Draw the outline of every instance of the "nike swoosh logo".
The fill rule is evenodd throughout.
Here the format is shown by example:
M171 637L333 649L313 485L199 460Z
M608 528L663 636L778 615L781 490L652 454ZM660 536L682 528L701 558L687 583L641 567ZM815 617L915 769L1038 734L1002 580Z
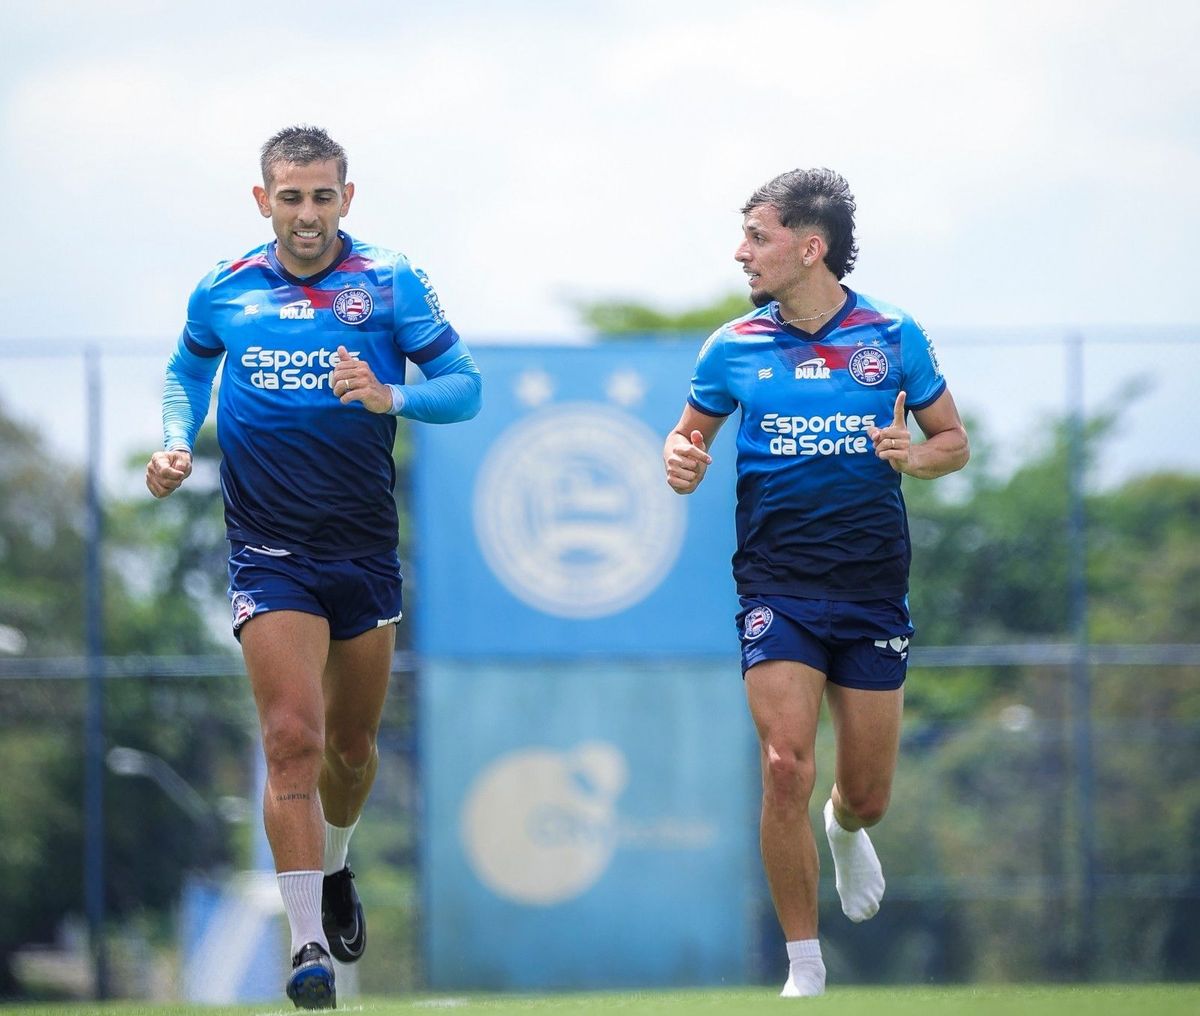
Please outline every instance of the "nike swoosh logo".
M348 938L343 935L338 935L342 943L348 952L354 953L362 949L362 929L357 912L354 915L354 929L352 935Z

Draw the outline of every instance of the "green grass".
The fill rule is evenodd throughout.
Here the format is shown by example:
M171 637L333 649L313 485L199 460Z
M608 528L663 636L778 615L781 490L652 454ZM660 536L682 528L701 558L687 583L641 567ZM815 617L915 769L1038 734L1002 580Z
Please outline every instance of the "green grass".
M438 1013L497 1016L528 1014L617 1014L621 1016L667 1016L701 1013L710 1016L753 1016L760 1013L780 1014L799 1006L804 1012L832 1016L993 1016L1004 1014L1036 1016L1194 1016L1200 1012L1200 985L1106 985L1033 987L1029 986L841 988L834 986L820 999L780 1000L774 989L763 988L538 995L429 994L400 999L348 999L338 1012L386 1016L431 1016ZM215 1016L295 1016L297 1010L269 1005L211 1006L129 1003L0 1005L0 1016Z

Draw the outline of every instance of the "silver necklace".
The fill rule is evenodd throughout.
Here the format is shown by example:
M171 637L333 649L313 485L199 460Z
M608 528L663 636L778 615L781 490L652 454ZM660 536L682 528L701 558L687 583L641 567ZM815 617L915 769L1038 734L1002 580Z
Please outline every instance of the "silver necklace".
M811 316L788 319L781 319L781 323L786 325L817 320L826 316L832 313L841 307L845 301L845 295L839 301L839 302L828 310Z

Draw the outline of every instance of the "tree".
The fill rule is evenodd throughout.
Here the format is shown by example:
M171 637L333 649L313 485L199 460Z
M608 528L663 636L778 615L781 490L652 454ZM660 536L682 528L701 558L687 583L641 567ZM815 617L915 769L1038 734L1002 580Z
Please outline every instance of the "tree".
M636 336L654 338L673 339L684 333L702 333L706 336L724 323L748 313L752 308L744 294L731 293L707 305L675 312L661 310L633 301L605 301L583 302L576 305L576 309L584 323L604 339Z
M0 786L0 995L17 990L9 959L20 944L50 940L66 915L83 912L82 871L83 680L0 680L0 765L9 776ZM0 624L21 634L30 657L79 656L83 651L83 603L84 519L81 470L54 457L34 429L18 425L0 411ZM154 512L149 497L109 506L104 559L105 645L109 654L212 654L218 650L206 612L208 590L197 578L223 544L218 496L198 483L191 492L177 494L167 512ZM244 773L230 770L228 758L243 758L251 740L244 681L194 681L150 674L139 680L111 679L105 682L107 744L134 747L162 758L207 795L244 792ZM190 866L217 864L232 850L223 830L210 824L199 831L157 787L144 780L121 782L110 774L106 790L107 908L114 919L145 909L164 912L176 903L181 878ZM197 460L211 458L211 435L202 440ZM230 674L241 674L232 653Z

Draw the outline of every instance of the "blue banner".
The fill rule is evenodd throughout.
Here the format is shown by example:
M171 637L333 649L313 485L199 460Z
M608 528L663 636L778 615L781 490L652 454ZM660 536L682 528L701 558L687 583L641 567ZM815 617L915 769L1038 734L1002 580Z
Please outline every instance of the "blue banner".
M420 669L423 924L429 983L437 988L584 988L742 983L748 979L762 882L757 850L758 754L740 677L730 559L734 544L734 434L721 434L706 481L695 494L682 498L666 486L661 458L663 439L682 411L699 342L475 349L484 377L484 410L468 424L418 427L413 471L416 565L410 578Z
M683 408L699 343L625 342L590 347L483 347L473 350L484 376L484 409L473 422L448 426L416 426L414 481L416 635L418 650L433 656L624 654L724 654L736 649L736 601L729 561L734 548L734 419L719 437L708 477L696 493L683 498L666 487L661 459L662 442Z
M615 665L598 661L515 665L430 661L423 666L420 698L422 741L422 875L426 971L431 987L442 989L585 989L746 983L753 975L751 957L762 884L757 847L758 766L756 745L735 654L723 661Z

